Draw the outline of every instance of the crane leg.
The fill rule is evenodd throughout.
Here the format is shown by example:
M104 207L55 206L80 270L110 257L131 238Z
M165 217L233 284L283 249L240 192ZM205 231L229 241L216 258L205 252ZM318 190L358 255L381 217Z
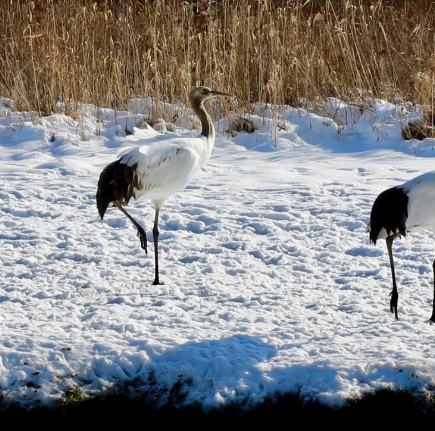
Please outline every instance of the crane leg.
M134 224L138 231L138 235L140 239L141 244L141 248L144 249L144 250L147 255L147 241L146 234L144 230L136 220L127 212L123 206L116 202L114 202L114 205L120 209L131 221Z
M155 278L153 284L154 285L161 285L164 284L160 282L159 277L159 273L158 252L158 245L159 231L158 226L159 212L159 208L156 208L154 224L153 229L154 248L155 256Z
M393 289L390 294L391 298L390 305L390 311L395 314L396 321L398 318L397 308L398 300L398 293L397 289L393 257L392 246L394 239L394 235L392 235L388 237L387 236L386 241L389 257L391 270L393 285Z
M433 303L433 309L432 314L429 320L434 323L435 323L435 259L433 262L434 284L434 288Z
M153 236L154 242L154 259L155 271L154 269L155 276L153 284L154 286L157 284L162 284L164 283L160 283L159 274L159 234L160 236L159 227L159 208L156 208L156 214L154 218Z
M390 307L391 312L396 316L396 320L400 320L397 316L397 302L399 298L399 294L397 293L396 276L394 269L393 251L393 247L394 235L390 235L392 236L387 237L387 243L388 255L390 259L391 275L393 279L393 289L389 296L391 296Z

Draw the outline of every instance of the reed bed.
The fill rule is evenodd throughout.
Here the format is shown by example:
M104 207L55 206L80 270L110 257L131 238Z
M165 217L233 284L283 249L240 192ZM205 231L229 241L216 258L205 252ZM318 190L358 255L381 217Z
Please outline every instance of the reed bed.
M64 102L72 113L77 103L88 103L103 107L127 108L130 98L153 96L156 101L185 102L191 86L202 84L236 94L239 108L249 113L251 103L257 101L280 105L309 106L315 112L327 97L336 97L346 102L361 103L373 97L395 102L405 102L423 105L429 118L433 117L435 60L435 3L428 0L373 0L210 0L185 1L177 0L38 0L28 1L4 0L0 9L0 96L11 98L20 110L34 111L44 116L56 111L58 101Z

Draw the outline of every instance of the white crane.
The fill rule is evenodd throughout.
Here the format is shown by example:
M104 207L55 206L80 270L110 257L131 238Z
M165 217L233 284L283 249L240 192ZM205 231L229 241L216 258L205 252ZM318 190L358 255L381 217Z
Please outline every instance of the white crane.
M435 170L416 177L398 186L385 190L376 198L371 211L370 222L367 228L372 243L376 244L378 239L386 239L392 277L393 289L391 293L390 309L398 320L397 310L398 296L395 273L392 246L393 242L396 237L406 236L410 232L421 232L427 229L432 229L435 233ZM432 314L429 320L435 323L435 259L433 262L434 284L433 303Z
M147 139L139 140L139 145L126 149L119 154L117 160L111 163L104 168L100 175L96 197L99 216L103 219L108 206L116 206L128 217L137 228L142 248L147 254L147 239L145 231L140 225L125 209L132 197L136 200L148 198L153 203L155 210L153 233L155 260L155 276L153 285L162 284L159 277L158 244L159 231L158 227L159 213L166 199L170 196L186 187L192 179L195 173L205 165L211 156L215 141L215 132L212 120L203 105L204 101L220 96L233 97L232 94L225 93L202 86L191 89L189 95L189 101L193 110L201 121L202 131L197 137L184 137L164 135L159 135ZM134 141L138 138L133 135Z

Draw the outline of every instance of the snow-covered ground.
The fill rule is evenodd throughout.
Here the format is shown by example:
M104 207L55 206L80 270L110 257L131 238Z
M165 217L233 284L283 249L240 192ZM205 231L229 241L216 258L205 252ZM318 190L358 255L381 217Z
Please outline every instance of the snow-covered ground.
M145 127L150 100L134 100L128 113L86 106L76 120L61 113L41 118L31 113L17 112L11 99L0 100L0 398L27 406L56 404L72 391L86 395L97 395L117 384L135 379L138 390L153 390L157 402L166 403L169 389L179 387L179 405L197 402L208 408L232 401L258 402L275 393L299 392L302 397L339 407L346 399L385 387L409 389L418 393L433 392L435 381L435 363L431 349L435 328L428 321L432 311L434 240L431 230L395 241L394 248L399 295L399 321L390 312L391 275L385 241L370 245L366 229L372 205L379 192L433 169L434 141L403 140L400 128L422 115L418 108L398 107L377 99L364 108L349 106L330 98L321 116L290 107L255 106L255 112L248 117L256 127L255 133L228 132L230 117L216 119L216 144L210 161L185 190L168 199L160 216L160 260L162 285L153 286L154 257L152 247L145 256L132 224L117 208L109 208L103 222L98 215L95 195L100 172L128 142L133 127ZM154 127L160 132L191 136L197 133L198 122L191 110L180 104L166 107L177 120L172 124L159 123ZM150 244L154 210L148 202L130 202L129 212L146 227Z

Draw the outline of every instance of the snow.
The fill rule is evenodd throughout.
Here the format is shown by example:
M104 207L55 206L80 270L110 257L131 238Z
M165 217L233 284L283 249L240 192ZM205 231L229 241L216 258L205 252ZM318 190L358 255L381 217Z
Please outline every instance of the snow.
M0 399L25 406L52 405L64 400L68 390L95 397L125 382L135 381L139 391L152 390L157 404L165 404L172 388L178 387L183 395L173 401L182 406L197 402L206 409L232 402L256 403L276 394L297 393L305 400L317 400L329 406L342 406L346 400L385 388L404 389L420 394L432 393L435 382L435 363L432 358L433 327L428 320L432 312L434 240L431 230L413 234L393 244L399 293L399 321L390 311L391 274L384 240L371 245L366 230L373 202L380 192L433 169L433 140L403 140L400 129L409 122L421 120L421 106L397 106L382 100L373 100L365 106L351 106L331 97L320 116L300 108L256 104L250 118L255 126L254 133L228 132L231 117L215 118L216 142L210 161L185 190L168 199L161 211L159 248L162 285L153 286L154 257L152 247L145 256L132 224L117 208L109 208L103 221L98 216L95 197L99 173L130 142L126 136L134 127L145 129L151 107L149 99L134 99L128 112L83 105L80 116L72 118L62 111L42 119L33 113L17 112L11 99L0 99ZM198 123L191 110L181 104L166 106L176 123L159 123L146 134L161 132L192 136ZM149 202L131 202L128 210L146 229L150 243L154 211ZM214 115L218 104L206 105Z

